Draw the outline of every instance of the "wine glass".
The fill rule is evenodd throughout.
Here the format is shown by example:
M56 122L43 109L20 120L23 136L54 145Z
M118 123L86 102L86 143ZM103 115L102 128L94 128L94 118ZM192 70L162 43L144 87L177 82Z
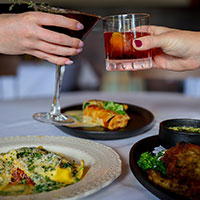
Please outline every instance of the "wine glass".
M74 119L72 117L65 115L61 113L60 97L60 93L62 84L63 77L65 70L65 66L56 65L56 80L55 91L52 105L51 106L50 112L40 112L33 115L33 118L38 121L52 124L57 125L65 125L74 123ZM102 17L91 14L70 10L54 8L50 9L48 6L48 13L50 10L50 12L63 15L77 20L83 24L84 25L84 29L79 31L74 31L67 29L66 29L59 27L49 26L45 26L45 28L58 32L66 34L70 36L75 37L83 40L90 31L97 23L101 18Z

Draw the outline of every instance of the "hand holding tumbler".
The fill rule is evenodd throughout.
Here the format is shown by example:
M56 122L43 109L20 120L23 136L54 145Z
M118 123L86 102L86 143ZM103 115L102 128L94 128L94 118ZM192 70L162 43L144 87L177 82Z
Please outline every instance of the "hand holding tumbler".
M146 69L152 67L152 50L140 51L136 51L132 44L134 39L144 36L149 35L148 30L150 23L150 15L146 13L134 13L132 14L127 14L108 16L103 18L104 32L104 37L106 57L106 71L132 71L140 69Z

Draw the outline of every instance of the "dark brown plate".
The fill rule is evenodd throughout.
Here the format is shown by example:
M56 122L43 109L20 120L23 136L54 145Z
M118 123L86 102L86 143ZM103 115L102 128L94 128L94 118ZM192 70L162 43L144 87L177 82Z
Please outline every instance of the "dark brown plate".
M152 113L146 109L138 106L128 104L128 108L127 113L130 117L131 118L128 123L128 125L124 128L112 131L103 127L83 127L73 128L65 126L56 126L60 129L68 134L78 137L82 138L100 140L107 140L122 139L135 136L143 133L151 129L154 124L154 117ZM67 107L62 109L62 112L64 112L72 110L82 110L82 106L81 104L79 105L75 105Z
M137 164L137 162L139 159L141 154L148 151L148 152L152 152L156 146L157 147L160 146L160 141L158 135L154 136L148 137L139 141L133 145L130 151L129 158L129 162L132 173L134 174L137 179L142 185L156 196L161 199L166 200L173 200L177 199L185 200L186 198L171 192L160 187L156 185L151 181L148 179L147 174L147 173L142 170Z

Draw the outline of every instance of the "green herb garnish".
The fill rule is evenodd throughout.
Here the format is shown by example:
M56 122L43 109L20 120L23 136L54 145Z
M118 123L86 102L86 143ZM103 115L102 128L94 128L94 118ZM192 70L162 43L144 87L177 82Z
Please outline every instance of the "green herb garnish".
M64 163L61 165L64 169L65 168L72 167L72 163L68 162Z
M44 170L44 172L56 170L52 167L50 166L42 166L42 167Z
M26 184L26 179L24 179L20 182L23 184Z
M159 152L159 154L157 156L152 154L153 153L148 152L142 153L139 160L137 162L138 166L144 170L145 171L149 170L147 169L152 169L158 171L163 175L166 176L166 171L167 167L165 163L160 159L163 155L164 154L164 150L163 152Z
M90 105L90 103L88 102L86 102L83 107L83 109L84 111L86 107Z
M9 7L9 11L11 11L16 4L20 4L19 5L23 3L23 4L27 4L28 6L28 8L36 8L36 4L30 0L31 1L23 0L8 0L13 4Z
M181 127L169 127L170 130L179 131L190 133L200 133L200 128L196 127L189 127L183 126Z
M27 8L32 8L36 11L37 11L52 12L50 11L51 7L49 5L43 2L39 4L37 4L30 0L8 0L12 3L10 7L9 6L9 11L11 11L16 4L20 5L21 4L25 4L29 7Z
M121 104L115 103L112 101L107 101L103 103L105 104L104 105L103 108L109 110L115 111L117 113L121 115L125 115L126 113L123 105Z
M54 181L49 180L51 179L46 179L46 176L45 178L46 182L44 183L40 183L42 184L35 185L34 191L37 193L43 192L46 191L46 192L58 189L62 187L63 187L63 185L65 184Z

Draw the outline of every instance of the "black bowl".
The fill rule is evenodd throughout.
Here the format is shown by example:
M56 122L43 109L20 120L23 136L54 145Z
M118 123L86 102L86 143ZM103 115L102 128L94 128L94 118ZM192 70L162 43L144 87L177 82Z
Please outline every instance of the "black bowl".
M170 119L168 120L162 121L160 124L159 133L159 137L161 145L166 148L169 148L176 145L176 143L180 142L184 142L189 143L200 145L200 133L196 133L181 131L176 131L168 128L171 127L180 127L184 126L189 127L200 128L200 120L194 119Z

